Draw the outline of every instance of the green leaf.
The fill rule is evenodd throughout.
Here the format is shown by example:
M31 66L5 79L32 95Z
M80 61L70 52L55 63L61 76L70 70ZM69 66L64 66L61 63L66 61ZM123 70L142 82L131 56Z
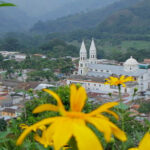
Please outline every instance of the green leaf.
M12 3L8 3L1 1L0 2L0 7L5 7L12 6L16 6L16 5Z
M11 131L10 130L6 130L8 131L0 132L0 140L7 136L7 135L11 133Z
M129 107L127 105L123 103L119 103L119 105L115 106L115 108L123 110L127 110Z

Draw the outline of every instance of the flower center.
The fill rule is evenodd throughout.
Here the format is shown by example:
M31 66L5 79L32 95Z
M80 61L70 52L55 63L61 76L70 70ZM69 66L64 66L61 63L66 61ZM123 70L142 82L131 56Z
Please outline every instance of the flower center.
M79 112L66 112L64 115L64 116L72 118L76 118L85 119L86 115L85 113Z

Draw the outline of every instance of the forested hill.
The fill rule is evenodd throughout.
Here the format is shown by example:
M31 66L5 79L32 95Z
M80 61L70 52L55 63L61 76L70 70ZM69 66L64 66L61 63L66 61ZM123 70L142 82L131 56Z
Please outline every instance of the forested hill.
M59 17L68 15L69 14L74 14L81 11L87 11L102 7L119 0L7 0L7 1L15 3L19 8L30 16L35 17L37 17L43 19L55 19Z
M7 32L12 31L10 32L16 31L16 32L25 30L32 27L34 23L35 23L39 20L49 20L56 19L60 17L81 12L87 12L91 10L93 10L97 8L101 8L119 0L61 0L42 0L44 1L38 0L6 0L15 4L16 4L16 7L10 8L4 8L0 7L0 32Z
M99 8L103 8L117 1L120 1L118 0L64 0L65 4L57 6L59 7L54 9L49 9L49 12L45 14L40 17L41 20L52 20L62 17L66 16L71 15L82 12L88 12L92 10L98 9Z
M105 19L118 11L132 6L139 2L141 0L121 0L118 2L116 2L102 9L98 9L87 13L79 13L75 15L70 15L70 16L57 19L54 21L48 21L44 22L40 21L35 24L31 30L31 31L35 32L44 33L61 32L74 31L72 30L83 29L87 29L93 27L94 27L104 21Z
M107 19L97 27L96 32L100 32L98 33L104 32L113 33L117 33L136 34L149 34L150 32L150 0L143 0L143 1L134 6L127 9L125 9L116 13Z
M30 17L26 15L27 14L22 11L17 7L12 7L6 8L6 7L4 8L0 8L0 33L2 32L17 31L23 31L29 29L29 25L30 27L31 25L32 24L34 20Z

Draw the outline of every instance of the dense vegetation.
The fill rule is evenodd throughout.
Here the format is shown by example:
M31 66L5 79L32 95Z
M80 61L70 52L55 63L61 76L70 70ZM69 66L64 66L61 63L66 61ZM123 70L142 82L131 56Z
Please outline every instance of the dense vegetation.
M18 62L14 60L4 60L4 59L1 54L0 57L0 69L2 69L6 71L5 75L4 76L5 79L15 79L18 77L22 77L23 79L23 70L27 69L32 70L27 74L28 76L27 81L41 81L46 80L50 82L51 81L57 80L64 76L59 76L59 74L67 75L72 74L74 67L74 66L71 59L69 58L63 58L55 59L45 58L45 59L38 57L33 57L28 55L24 61L20 62ZM57 75L53 73L58 72L58 75Z
M58 19L56 21L44 22L46 23L39 22L43 26L38 25L37 31L44 34L26 33L8 33L0 38L0 50L17 51L29 54L32 53L40 53L44 54L48 56L48 58L68 56L79 56L79 50L82 39L86 39L86 42L89 48L89 41L92 37L96 38L96 43L98 51L98 58L103 58L114 59L120 61L125 61L128 57L132 55L139 61L143 61L144 58L149 58L149 43L150 39L149 32L149 12L150 4L148 0L144 0L137 4L138 0L130 1L126 1L122 0L122 1L117 2L104 9L95 10L90 13L83 13ZM98 25L96 27L86 30L84 29ZM75 30L75 29L83 28L79 30ZM59 31L66 31L64 32L57 32ZM50 34L49 32L55 32ZM67 40L69 42L63 42Z
M54 39L48 35L49 36L36 35L22 34L10 33L1 38L0 41L0 50L15 51L24 52L22 53L31 54L40 53L45 55L49 58L58 58L66 56L79 57L79 53L81 41L79 36L78 35L74 36L67 43L63 40L58 39ZM95 39L98 53L98 58L102 58L113 59L120 61L124 61L130 57L131 56L135 57L138 61L143 61L144 58L149 58L150 56L149 51L150 43L149 45L150 38L149 36L139 35L132 35L134 36L126 35L121 36L117 35L113 35L113 36L107 34L105 37L102 33L101 38ZM87 51L89 49L91 38L89 41L88 37L85 41L87 47ZM65 34L63 38L64 40L65 36ZM79 40L73 40L75 39L73 38L77 39Z
M46 22L41 21L37 22L33 27L31 30L31 31L39 33L47 33L60 32L64 32L73 31L78 29L82 29L84 30L89 28L94 27L99 24L103 22L106 18L110 16L114 13L122 9L130 7L139 1L140 0L131 0L133 1L127 0L122 0L120 1L115 3L105 8L101 9L94 10L90 12L84 13L86 12L79 13L74 15L66 16L68 17L59 18L55 20L45 21Z
M15 51L22 52L27 54L40 53L48 55L49 58L55 57L72 56L78 56L78 54L79 50L74 46L65 42L65 41L57 39L49 40L42 36L36 35L32 35L20 33L8 33L0 39L0 50L3 51Z
M33 134L30 134L26 139L22 145L18 147L16 145L16 141L22 131L19 126L20 124L24 123L28 125L30 125L45 118L56 116L58 115L58 113L47 111L37 114L32 114L32 110L38 106L42 104L46 104L48 103L55 104L56 106L56 101L50 96L44 92L40 91L36 93L37 97L34 97L33 93L34 92L30 89L27 93L33 96L33 100L31 100L25 103L25 109L23 109L22 114L21 116L8 122L7 127L7 129L3 128L5 122L2 124L0 124L0 129L4 130L2 131L0 135L0 147L3 149L12 150L10 149L17 150L27 150L25 149L32 150L34 149L39 150L51 150L51 147L45 148L41 145L33 140ZM130 108L126 106L124 110L124 107L121 108L123 109L117 108L115 110L119 115L124 114L125 130L126 134L128 135L128 139L126 143L125 141L124 148L125 150L131 147L135 147L148 129L149 129L150 125L148 121L146 119L142 124L141 122L136 120L136 116L132 117L131 118L131 114L128 110ZM101 141L105 149L106 150L110 150L112 147L117 150L120 150L122 145L120 141L113 137L112 138L110 143L106 143L103 136L97 129L92 126L89 127L96 133L96 134ZM68 110L70 106L69 101L70 95L70 91L68 86L63 87L55 88L53 90L60 96L66 109ZM98 107L98 106L89 102L85 105L83 112L89 112ZM121 125L121 121L117 121L112 117L109 115L110 120L116 124L121 128L122 124Z
M127 9L125 9L114 14L101 24L98 26L97 31L102 32L115 33L136 34L149 34L150 29L149 25L150 23L149 19L150 15L149 8L150 10L150 2L149 0L146 0L142 1L136 5Z

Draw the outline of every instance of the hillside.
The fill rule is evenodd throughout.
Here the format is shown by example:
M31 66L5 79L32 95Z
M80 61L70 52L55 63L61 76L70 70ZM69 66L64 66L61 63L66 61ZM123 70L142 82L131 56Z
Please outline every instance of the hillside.
M98 9L87 13L82 12L75 15L70 15L70 16L57 19L54 21L48 21L44 22L40 21L35 24L31 30L31 31L43 33L61 32L66 32L81 29L87 29L93 27L94 27L102 22L108 17L112 15L114 13L118 11L129 7L134 5L141 0L123 0L114 3L102 9Z
M54 9L49 9L48 13L46 13L43 15L39 17L39 19L44 20L51 20L66 16L71 15L73 15L77 13L83 12L87 12L100 8L104 8L104 7L117 1L119 0L69 0L67 1L62 6L61 4L58 8Z
M39 0L6 0L12 2L16 4L18 8L25 12L28 15L34 17L38 17L43 15L47 13L51 10L55 10L59 8L60 6L64 5L70 1L68 0L59 1L55 0L41 0L43 1Z
M143 0L143 1L136 5L127 9L125 9L114 14L110 17L108 18L102 23L97 27L96 32L101 32L114 33L118 33L135 34L149 34L150 32L150 10L150 0Z
M55 19L58 17L65 16L69 14L73 14L78 12L83 11L91 10L97 8L103 7L118 0L61 0L63 1L57 0L20 0L6 0L15 3L20 9L29 15L35 17L42 19Z
M15 31L17 32L26 30L39 20L49 20L56 19L56 18L72 14L78 13L83 11L86 12L97 8L101 8L117 0L69 0L60 1L52 0L43 0L45 1L37 0L12 0L8 0L8 2L12 2L17 5L15 6L17 7L9 8L0 8L0 21L1 19L0 26L0 32Z

